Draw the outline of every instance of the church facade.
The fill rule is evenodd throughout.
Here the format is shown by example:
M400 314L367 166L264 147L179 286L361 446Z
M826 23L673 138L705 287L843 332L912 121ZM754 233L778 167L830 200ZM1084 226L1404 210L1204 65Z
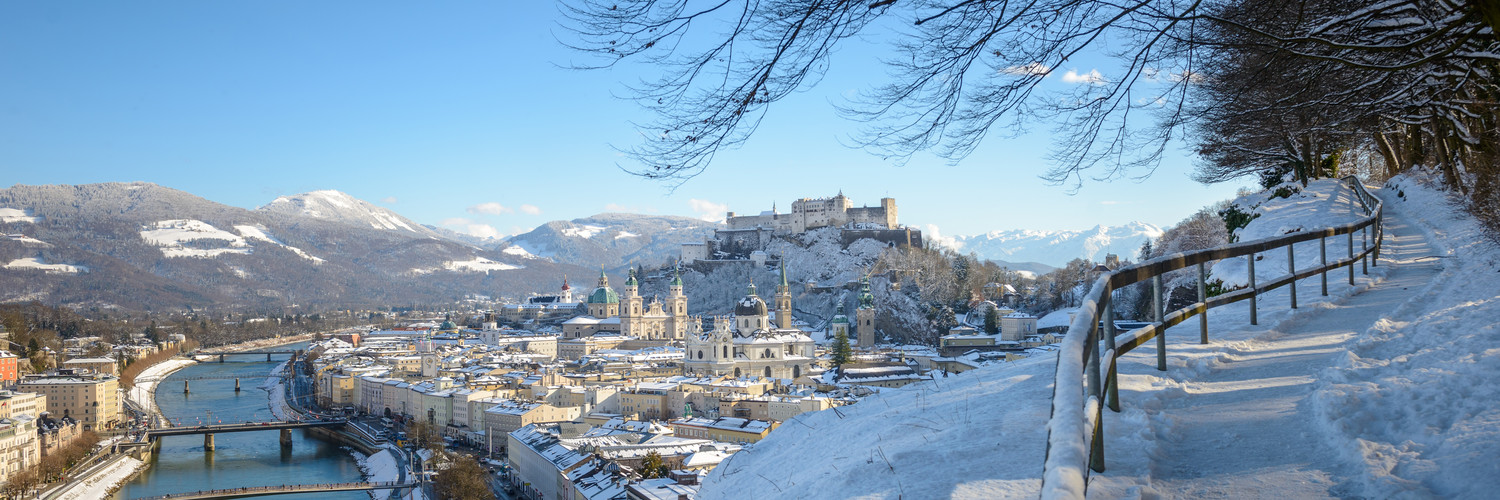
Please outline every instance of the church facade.
M817 361L814 341L802 331L791 327L791 295L783 267L781 283L774 298L777 321L773 323L766 303L757 295L753 283L746 296L737 302L733 316L715 318L713 330L687 337L684 365L684 374L699 376L763 377L768 378L797 379L815 368Z
M661 300L646 301L639 293L638 282L633 268L629 273L622 295L609 286L608 277L601 271L598 284L587 300L587 315L574 318L563 323L563 338L581 338L601 334L615 334L646 340L678 341L684 339L688 334L701 329L698 322L687 314L687 299L680 276L675 273L666 298Z

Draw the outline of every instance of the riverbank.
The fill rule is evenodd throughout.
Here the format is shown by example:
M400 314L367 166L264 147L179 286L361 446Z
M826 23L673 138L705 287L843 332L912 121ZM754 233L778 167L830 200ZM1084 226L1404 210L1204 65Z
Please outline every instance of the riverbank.
M142 371L136 378L136 383L126 392L126 396L138 405L144 408L149 414L156 414L157 410L153 391L158 383L174 372L196 363L193 359L172 358L151 366Z
M91 470L85 472L85 478L47 496L50 500L89 500L109 497L136 474L148 466L144 461L129 456L121 455Z

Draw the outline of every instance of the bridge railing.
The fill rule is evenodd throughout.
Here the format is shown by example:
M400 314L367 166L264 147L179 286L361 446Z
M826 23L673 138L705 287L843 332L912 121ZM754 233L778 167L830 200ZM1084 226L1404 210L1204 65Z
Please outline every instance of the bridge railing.
M1383 234L1383 205L1379 199L1368 193L1356 177L1343 178L1365 216L1353 223L1160 257L1101 275L1083 300L1061 344L1056 370L1041 497L1046 498L1084 498L1090 471L1104 472L1103 408L1120 412L1116 364L1119 357L1155 338L1158 370L1166 371L1166 342L1164 330L1198 315L1201 343L1208 343L1206 310L1244 300L1250 300L1250 324L1256 324L1257 297L1271 290L1290 285L1290 307L1296 308L1296 280L1322 274L1322 294L1327 295L1328 272L1347 266L1349 283L1353 285L1356 262L1367 272L1372 259L1378 260ZM1149 325L1116 336L1111 291L1150 280L1153 320ZM1209 298L1206 293L1206 264L1231 258L1247 258L1248 286ZM1197 266L1197 302L1169 313L1164 311L1162 279L1168 272ZM1256 284L1255 256L1284 248L1287 253L1288 273L1264 283ZM1297 270L1293 244L1318 240L1321 258L1318 267ZM1327 239L1346 235L1348 246L1345 258L1330 262L1327 257ZM1360 250L1355 250L1355 233L1361 236Z
M385 489L408 488L416 487L417 483L385 482L353 482L349 483L328 483L293 485L254 486L197 491L146 497L140 500L164 500L194 498L207 498L227 496L248 496L256 494L290 493L363 489Z

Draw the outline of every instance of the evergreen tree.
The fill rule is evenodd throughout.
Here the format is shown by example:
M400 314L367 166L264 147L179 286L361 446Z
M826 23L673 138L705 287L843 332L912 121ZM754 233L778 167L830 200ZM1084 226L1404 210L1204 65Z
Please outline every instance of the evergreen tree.
M998 315L997 308L991 307L986 312L984 323L984 329L985 333L992 335L999 333Z
M852 357L852 349L846 332L841 330L836 335L832 351L833 361L834 365L838 367L849 362Z
M644 457L641 468L641 473L643 478L650 479L666 476L663 472L667 470L659 453L655 451L651 451Z

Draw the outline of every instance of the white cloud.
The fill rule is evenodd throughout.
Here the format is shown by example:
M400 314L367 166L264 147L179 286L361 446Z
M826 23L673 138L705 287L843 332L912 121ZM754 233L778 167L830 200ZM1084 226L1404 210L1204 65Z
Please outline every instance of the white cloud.
M963 245L954 238L941 236L939 227L933 224L926 224L923 229L923 237L925 245L929 248L938 247L947 248L956 251L960 250Z
M399 200L394 196L389 196L379 200L383 203L388 204L395 204Z
M1093 69L1086 73L1081 74L1074 70L1067 71L1062 77L1063 81L1069 83L1079 83L1097 85L1101 85L1107 82L1098 69Z
M689 202L693 212L695 212L700 219L712 222L718 222L723 220L727 211L727 204L723 204L697 199L690 199Z
M542 213L542 210L538 207L534 205L528 204L522 204L519 208L520 212L530 215L538 215Z
M476 214L480 214L499 215L513 212L513 209L504 206L496 202L487 202L472 206L466 209L469 213Z
M506 235L501 233L494 227L487 224L470 224L465 226L463 232L473 236L488 239L501 237Z
M999 69L999 73L1003 74L1019 76L1046 75L1050 73L1052 68L1038 62L1033 62L1027 64L1016 66L1011 66Z

